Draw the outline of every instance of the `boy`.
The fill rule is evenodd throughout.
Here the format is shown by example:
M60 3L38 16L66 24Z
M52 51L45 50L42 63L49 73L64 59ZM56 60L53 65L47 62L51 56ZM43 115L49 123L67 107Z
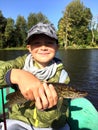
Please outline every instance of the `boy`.
M21 105L15 104L12 108L11 112L9 116L10 119L7 120L7 130L26 130L24 129L30 130L34 129L35 130L40 130L38 129L47 130L51 130L56 129L65 130L69 129L69 128L66 123L66 111L63 112L61 111L58 112L57 102L59 102L59 100L56 92L52 84L48 85L47 84L46 82L42 83L42 81L61 82L69 83L69 78L67 73L64 69L64 67L61 61L57 58L55 58L55 55L58 49L58 40L55 29L54 28L52 24L48 24L38 23L38 24L34 26L28 31L28 35L26 40L27 46L28 51L29 49L29 54L27 54L21 57L19 57L14 60L12 60L2 64L0 67L0 84L6 85L16 84L19 86L18 87L23 95L27 100L31 100L35 101L35 105L31 106L27 104L22 107ZM64 110L68 108L67 107L66 104ZM64 116L64 121L62 121L62 120ZM3 130L3 126L2 129L0 130ZM61 126L60 124L61 121ZM1 125L3 124L2 122Z

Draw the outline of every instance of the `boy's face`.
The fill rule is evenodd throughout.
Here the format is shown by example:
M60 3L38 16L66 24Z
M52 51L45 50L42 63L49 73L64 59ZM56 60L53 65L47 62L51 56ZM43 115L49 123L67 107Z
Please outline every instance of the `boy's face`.
M45 35L41 34L39 35L35 35L32 39L32 41L31 39L29 45L27 45L27 48L32 55L34 60L37 61L41 68L42 66L42 68L48 65L49 63L54 57L58 48L58 46L55 39L53 39Z

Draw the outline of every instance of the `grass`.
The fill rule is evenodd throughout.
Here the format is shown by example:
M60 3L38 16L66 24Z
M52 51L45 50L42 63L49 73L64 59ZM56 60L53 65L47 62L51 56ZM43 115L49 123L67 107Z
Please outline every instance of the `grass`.
M0 50L26 50L26 47L13 47L9 48L5 48L1 49Z

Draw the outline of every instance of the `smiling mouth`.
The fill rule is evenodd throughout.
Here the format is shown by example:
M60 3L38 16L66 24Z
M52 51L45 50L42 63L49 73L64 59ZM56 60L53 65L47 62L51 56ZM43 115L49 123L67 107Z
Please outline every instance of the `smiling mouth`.
M43 53L38 53L41 55L48 55L49 53L50 52L45 53L47 52Z

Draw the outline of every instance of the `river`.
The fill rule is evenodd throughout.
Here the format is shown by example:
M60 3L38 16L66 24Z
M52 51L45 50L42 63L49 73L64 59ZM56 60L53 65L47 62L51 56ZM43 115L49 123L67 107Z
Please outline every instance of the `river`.
M98 111L98 49L92 49L86 50L87 49L83 49L79 50L59 50L57 54L55 55L60 58L63 62L67 71L69 74L71 80L70 85L74 86L74 87L84 91L88 92L88 96L85 98L88 98L93 104L96 108ZM4 60L5 61L11 59L13 59L18 56L25 54L27 51L20 50L16 51L17 50L11 51L4 50L0 51L0 60Z

